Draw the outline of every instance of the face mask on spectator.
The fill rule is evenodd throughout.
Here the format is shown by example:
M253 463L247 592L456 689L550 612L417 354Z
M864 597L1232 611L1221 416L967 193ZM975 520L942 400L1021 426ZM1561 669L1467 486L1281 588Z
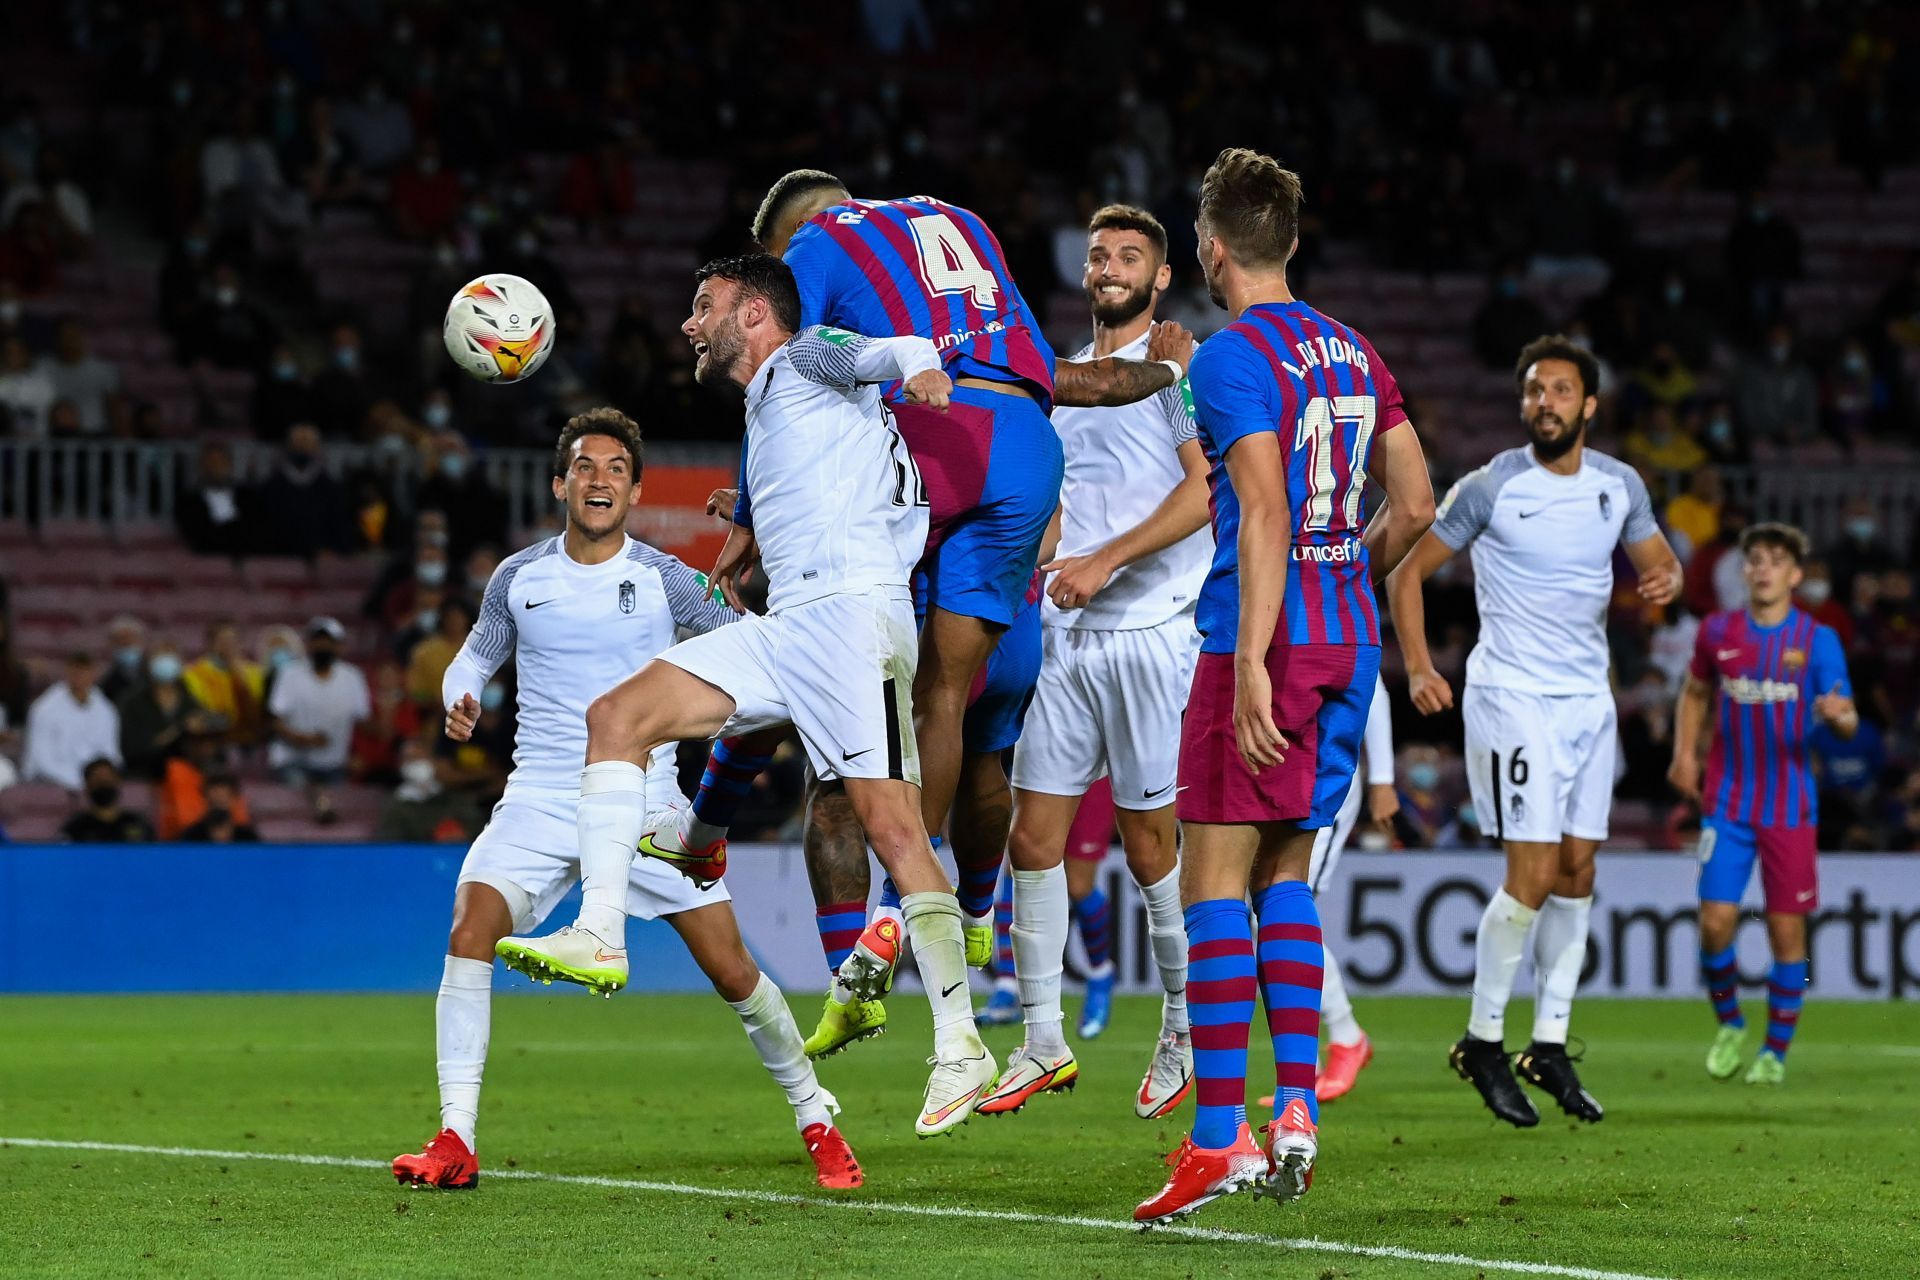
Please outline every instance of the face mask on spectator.
M418 613L416 619L417 625L424 631L432 631L437 628L439 619L439 609L425 609Z
M1708 422L1707 434L1710 441L1717 445L1726 446L1731 444L1734 434L1730 419L1722 415L1717 415Z
M149 672L153 680L160 683L169 683L179 678L182 672L182 663L180 658L173 654L160 654L154 656L149 662Z
M468 465L468 460L465 455L457 452L443 455L439 463L440 470L445 477L451 480L459 480L465 475Z
M1843 358L1842 365L1847 372L1856 376L1865 372L1868 367L1868 362L1864 353L1857 351L1849 351Z
M309 659L313 668L317 673L324 674L332 668L338 655L330 649L317 649L310 652Z
M273 370L274 376L280 381L293 381L297 376L299 371L296 363L291 360L282 360L275 363Z
M403 781L411 787L422 789L432 788L437 781L434 762L429 759L414 759L403 763L399 771Z
M285 648L277 648L268 653L267 664L271 670L277 671L288 665L294 658L293 652Z
M104 809L116 805L120 795L120 787L116 784L109 783L89 788L87 794L89 801L94 807Z
M444 562L431 561L421 563L416 567L415 576L420 583L431 586L441 585L446 581L447 567Z
M238 289L231 286L222 286L215 289L214 296L217 305L223 308L230 308L238 302Z
M1785 343L1774 343L1769 345L1769 354L1774 363L1779 364L1786 363L1791 353L1790 345Z
M451 417L451 407L443 402L436 402L425 406L422 416L426 425L435 428L440 428L447 425Z
M116 664L124 668L138 668L144 659L144 649L138 645L128 645L117 648L114 655Z
M1432 791L1438 783L1438 769L1434 764L1422 762L1410 765L1406 771L1409 785L1415 790Z
M1685 293L1685 285L1678 281L1672 281L1665 286L1664 297L1667 304L1672 307L1678 307L1684 301Z
M209 806L206 811L205 818L209 825L218 826L227 824L232 818L232 810L228 807L222 807Z
M16 300L8 300L0 303L0 322L10 325L18 323L21 311L20 303Z
M1861 543L1871 542L1877 532L1877 521L1871 516L1849 518L1844 525L1848 534L1854 541Z
M1831 596L1831 582L1825 579L1811 579L1803 582L1799 590L1799 594L1805 602L1818 607L1827 602Z
M496 682L487 684L483 689L481 703L483 710L490 711L498 710L504 704L505 692L504 686Z

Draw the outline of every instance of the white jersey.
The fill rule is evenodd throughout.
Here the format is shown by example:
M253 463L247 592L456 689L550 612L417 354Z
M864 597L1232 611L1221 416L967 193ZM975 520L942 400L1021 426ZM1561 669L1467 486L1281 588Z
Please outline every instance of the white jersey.
M1526 446L1506 451L1456 483L1441 503L1431 531L1455 552L1470 544L1481 633L1466 666L1468 684L1552 695L1603 693L1610 689L1606 618L1614 587L1613 556L1616 545L1640 542L1659 533L1645 484L1631 466L1587 448L1579 471L1567 476L1546 469Z
M1177 448L1198 435L1185 380L1146 399L1127 406L1094 408L1057 407L1050 416L1065 453L1061 537L1057 554L1061 558L1089 554L1144 522L1185 476ZM1094 630L1120 630L1155 626L1194 607L1213 555L1212 529L1206 526L1180 541L1118 570L1100 592L1083 608L1062 610L1048 596L1042 604L1045 625ZM1149 337L1145 334L1113 355L1118 358L1145 359ZM1072 357L1076 363L1094 358L1091 344Z
M742 445L741 494L735 522L754 531L769 589L769 613L826 596L882 589L905 592L924 548L929 526L928 502L918 470L881 400L879 385L941 367L932 342L916 336L875 339L818 325L793 337L763 363L746 386L746 435Z
M497 568L485 590L478 619L443 680L443 703L450 706L468 693L476 698L511 653L515 660L519 713L509 794L518 789L577 797L587 744L586 711L592 701L673 645L681 632L702 633L738 620L729 606L709 599L704 579L678 559L626 536L622 551L596 566L577 563L566 554L563 536L553 536L508 557ZM656 804L656 783L677 793L672 743L657 749L648 769L649 804Z

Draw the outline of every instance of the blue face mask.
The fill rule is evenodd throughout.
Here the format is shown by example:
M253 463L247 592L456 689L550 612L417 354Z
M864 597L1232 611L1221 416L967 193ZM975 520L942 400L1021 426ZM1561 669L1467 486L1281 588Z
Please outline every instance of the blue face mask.
M342 369L350 372L356 370L359 362L359 353L357 348L349 347L341 347L335 351L335 361Z
M274 376L280 381L292 381L298 376L298 367L293 361L281 361L275 363L273 370Z
M160 683L169 683L178 679L182 673L183 665L179 656L171 654L161 654L153 657L149 665L149 673L154 681Z
M290 650L283 648L277 648L270 652L267 659L268 666L273 670L277 671L287 666L293 659L294 655Z
M427 426L437 428L444 427L451 420L451 407L444 403L436 402L426 406L423 411L423 420Z
M504 686L496 682L485 685L480 699L483 710L490 711L496 711L504 704L505 694Z
M1415 790L1430 791L1436 787L1438 780L1438 768L1430 763L1415 763L1406 769L1408 784Z
M126 668L138 668L144 659L144 648L138 645L120 646L115 651L115 661L117 665Z

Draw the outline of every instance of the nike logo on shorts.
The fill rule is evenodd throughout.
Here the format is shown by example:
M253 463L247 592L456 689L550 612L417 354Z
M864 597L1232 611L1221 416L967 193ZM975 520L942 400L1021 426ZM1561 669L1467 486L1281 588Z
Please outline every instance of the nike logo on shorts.
M1175 785L1170 783L1158 789L1143 792L1143 798L1147 799L1151 799L1167 791Z
M850 762L857 760L861 756L869 753L874 749L868 748L858 752L847 753L843 751L843 761Z

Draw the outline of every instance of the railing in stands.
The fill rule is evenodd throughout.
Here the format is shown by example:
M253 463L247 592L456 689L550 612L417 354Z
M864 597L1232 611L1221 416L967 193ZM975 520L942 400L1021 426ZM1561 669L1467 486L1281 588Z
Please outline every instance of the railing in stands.
M194 478L199 445L191 442L67 441L0 441L0 522L39 524L45 522L87 522L117 527L172 523L177 493ZM551 453L537 449L501 449L475 454L480 474L506 498L513 528L539 527L556 513L551 491ZM388 483L401 477L423 478L418 455L359 445L332 445L323 453L326 470L338 480L368 475ZM648 465L733 467L738 453L727 445L649 445L646 460ZM250 441L232 443L237 475L244 484L269 476L280 453L277 446Z

